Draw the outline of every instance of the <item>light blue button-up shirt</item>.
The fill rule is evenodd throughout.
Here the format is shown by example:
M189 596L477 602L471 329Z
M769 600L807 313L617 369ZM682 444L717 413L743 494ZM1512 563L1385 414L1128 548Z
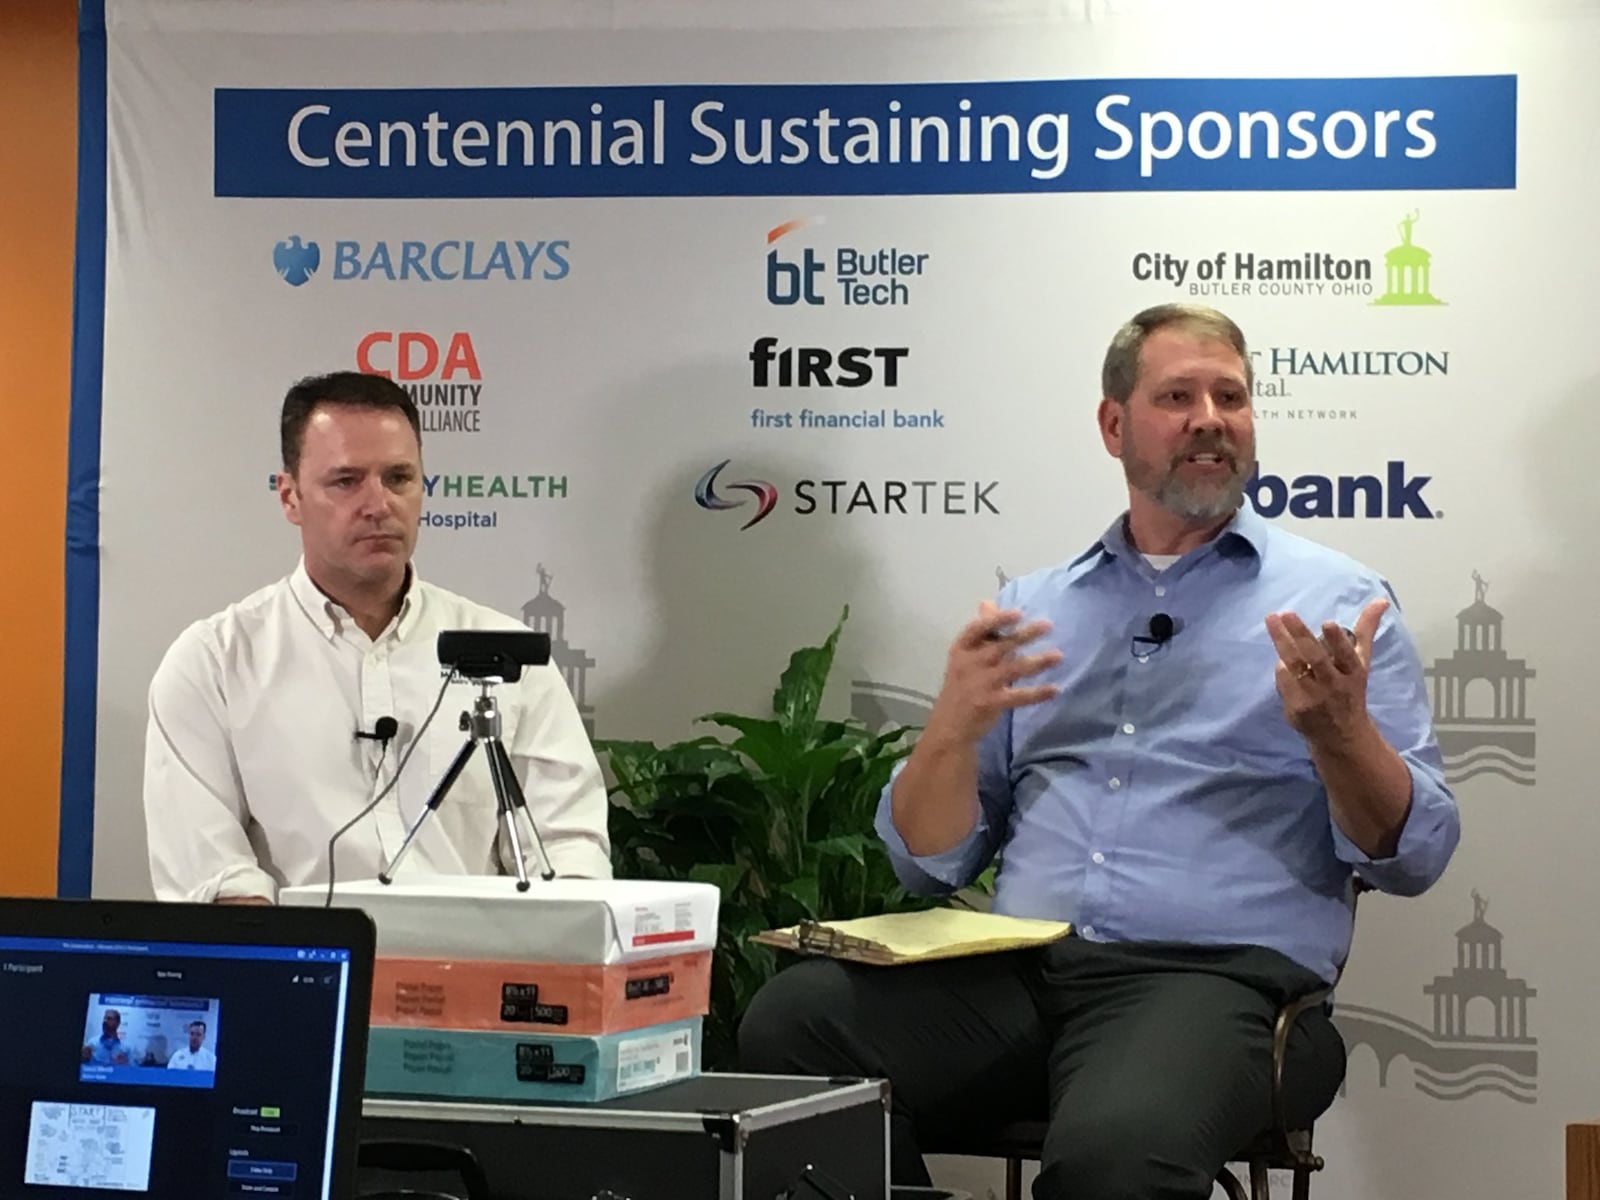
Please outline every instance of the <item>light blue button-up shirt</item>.
M1060 649L1061 663L1026 683L1054 683L1060 694L1049 702L1007 712L979 745L979 821L964 841L938 855L914 856L893 826L886 787L875 822L902 882L916 893L939 893L966 886L1000 852L994 909L1002 913L1071 921L1086 939L1266 945L1331 981L1348 950L1352 929L1349 883L1353 871L1379 890L1406 895L1422 892L1440 876L1459 839L1459 811L1444 781L1420 660L1393 604L1379 623L1369 674L1366 703L1377 726L1411 771L1411 804L1394 856L1370 859L1335 826L1305 741L1284 718L1273 675L1279 657L1263 622L1269 611L1294 610L1314 632L1327 619L1351 628L1368 601L1391 593L1386 580L1347 556L1270 525L1246 504L1216 538L1159 571L1127 543L1121 518L1077 559L1009 582L996 603L1052 622L1053 629L1027 650ZM1157 612L1171 616L1175 632L1163 645L1143 641Z

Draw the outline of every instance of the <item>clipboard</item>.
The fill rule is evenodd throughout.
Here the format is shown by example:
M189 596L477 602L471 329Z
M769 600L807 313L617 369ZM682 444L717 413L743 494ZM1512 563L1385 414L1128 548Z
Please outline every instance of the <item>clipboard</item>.
M954 908L936 908L927 910L829 922L806 920L795 926L765 931L751 936L754 942L796 952L873 965L889 966L1039 947L1071 934L1071 923L1018 917Z

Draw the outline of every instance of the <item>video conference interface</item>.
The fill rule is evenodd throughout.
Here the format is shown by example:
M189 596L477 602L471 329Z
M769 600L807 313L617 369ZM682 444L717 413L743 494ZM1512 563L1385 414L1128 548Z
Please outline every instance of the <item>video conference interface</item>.
M0 1009L13 1024L14 1046L0 1081L0 1196L138 1195L179 1196L327 1197L350 953L339 948L82 941L0 936Z

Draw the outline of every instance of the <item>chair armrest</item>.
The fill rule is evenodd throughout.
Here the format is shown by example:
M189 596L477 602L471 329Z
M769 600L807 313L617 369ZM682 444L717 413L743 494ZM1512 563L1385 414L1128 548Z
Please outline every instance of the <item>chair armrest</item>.
M1331 988L1323 987L1286 1004L1279 1012L1274 1025L1272 1045L1272 1083L1271 1087L1272 1135L1276 1148L1285 1155L1295 1157L1299 1152L1289 1143L1289 1135L1292 1131L1288 1128L1283 1080L1287 1054L1287 1043L1296 1022L1303 1013L1326 1003L1332 992Z

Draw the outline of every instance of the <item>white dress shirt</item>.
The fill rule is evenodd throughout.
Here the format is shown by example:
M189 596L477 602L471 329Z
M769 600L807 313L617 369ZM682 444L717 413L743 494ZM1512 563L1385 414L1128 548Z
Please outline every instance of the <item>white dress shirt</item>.
M186 1044L170 1056L166 1069L189 1069L214 1072L216 1068L216 1060L213 1052L204 1046L195 1051L191 1051Z
M523 629L521 622L419 580L414 569L398 615L375 640L368 637L345 610L315 588L302 562L291 575L185 630L168 651L150 685L144 787L152 881L159 899L198 902L251 894L275 899L279 887L326 882L328 838L375 797L413 746L403 775L375 811L341 836L335 850L337 880L374 877L388 862L466 738L458 722L480 693L473 680L454 680L419 745L420 729L445 680L436 656L436 634L444 628ZM607 801L599 768L566 683L554 666L524 667L520 682L494 688L502 719L501 735L556 875L610 878ZM509 874L512 861L497 824L497 804L483 748L475 748L465 769L414 841L398 873ZM388 715L398 722L398 734L388 747L353 736ZM531 875L545 866L523 820L517 821Z

